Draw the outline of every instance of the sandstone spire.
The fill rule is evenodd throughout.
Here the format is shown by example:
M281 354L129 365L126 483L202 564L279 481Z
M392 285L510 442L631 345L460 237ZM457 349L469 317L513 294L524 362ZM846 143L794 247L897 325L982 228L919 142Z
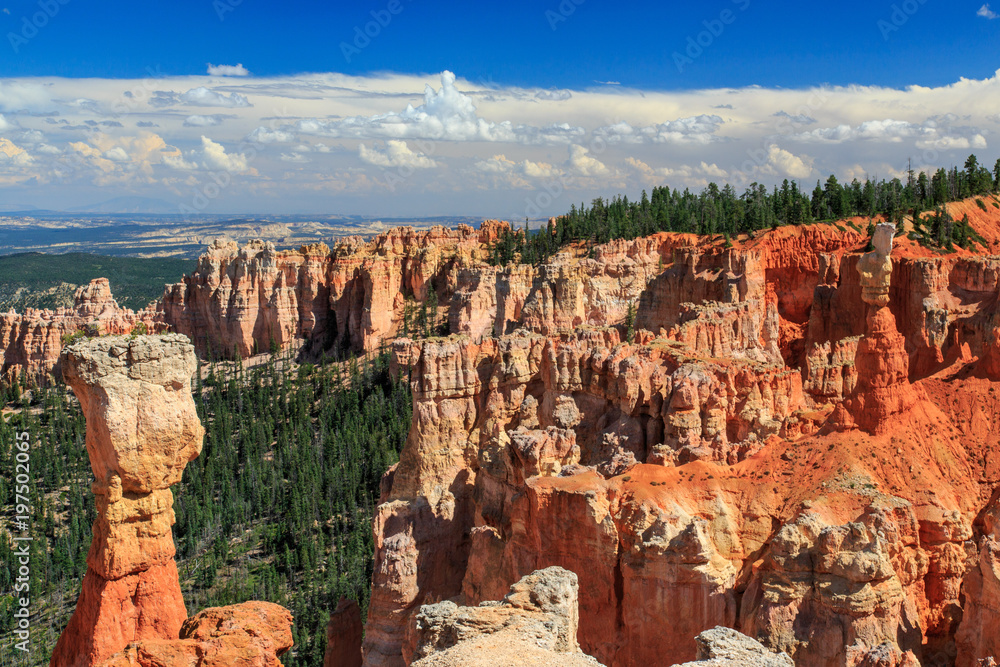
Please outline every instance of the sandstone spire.
M868 306L865 334L859 342L855 360L858 380L849 408L856 424L867 432L878 433L885 429L887 419L909 407L915 400L908 378L909 360L904 346L905 340L897 329L895 318L888 306L892 267L891 255L895 225L883 223L876 226L873 242L874 250L863 255L858 263L863 300Z
M86 444L95 479L92 486L98 511L82 592L74 613L53 654L49 667L83 667L101 663L131 642L144 639L177 639L187 615L174 562L175 549L171 528L175 520L170 486L180 481L185 465L200 454L204 432L191 394L190 380L197 367L193 347L185 336L102 337L74 343L62 352L63 376L78 398L86 418Z

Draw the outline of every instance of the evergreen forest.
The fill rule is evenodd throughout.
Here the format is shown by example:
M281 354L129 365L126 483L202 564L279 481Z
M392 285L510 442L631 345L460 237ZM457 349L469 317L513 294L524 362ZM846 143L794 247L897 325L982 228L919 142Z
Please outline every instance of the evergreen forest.
M208 607L259 599L278 603L293 611L295 649L283 658L285 666L322 666L328 617L341 596L356 599L366 613L373 557L371 518L378 501L380 476L397 460L410 424L411 398L407 384L390 376L388 353L365 360L293 364L289 353L279 353L263 365L247 369L237 362L206 362L192 389L206 432L202 454L187 466L182 483L173 487L177 521L174 531L182 588L189 614ZM48 665L48 657L76 604L84 573L95 512L85 440L85 422L76 398L62 385L39 389L16 383L3 389L7 409L0 426L0 497L6 527L15 508L13 482L15 433L27 430L31 437L32 564L33 650L28 656L13 650L12 544L6 532L0 533L0 661L4 665Z

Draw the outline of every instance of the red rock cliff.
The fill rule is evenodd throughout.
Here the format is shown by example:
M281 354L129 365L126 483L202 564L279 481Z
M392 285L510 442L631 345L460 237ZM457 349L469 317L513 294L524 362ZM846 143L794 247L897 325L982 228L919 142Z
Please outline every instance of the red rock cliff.
M0 315L0 373L6 382L23 375L26 379L40 383L47 382L53 372L58 373L59 356L65 340L79 332L97 335L129 333L142 323L152 332L154 315L149 309L137 312L119 307L113 298L107 278L99 278L76 290L74 308L51 310L29 309L24 315L11 312Z
M450 338L395 342L396 368L410 370L415 410L408 441L375 518L376 561L364 648L365 665L407 665L407 635L422 604L448 598L471 605L501 597L510 585L534 570L556 565L576 573L580 582L579 642L583 650L607 665L627 667L695 660L697 635L718 625L732 627L805 666L858 665L975 664L998 649L989 642L998 606L993 522L983 511L1000 481L999 404L990 377L997 377L997 260L965 250L937 256L902 236L891 256L883 303L875 308L857 269L866 238L855 232L817 225L766 232L730 247L669 233L598 248L590 260L571 247L541 267L462 267L451 301ZM622 341L628 304L637 304L635 339Z

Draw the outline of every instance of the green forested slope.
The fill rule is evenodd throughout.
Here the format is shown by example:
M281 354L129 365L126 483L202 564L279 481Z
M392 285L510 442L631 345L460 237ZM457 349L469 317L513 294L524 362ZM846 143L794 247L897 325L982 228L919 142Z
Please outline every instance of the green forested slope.
M104 277L109 279L113 295L120 306L136 309L140 309L163 294L164 285L178 282L186 272L190 272L195 266L189 259L114 257L81 253L59 254L25 253L14 255L0 256L0 313L12 308L22 313L26 307L45 308L72 306L75 288L95 278Z
M388 375L388 354L368 362L294 366L286 357L251 370L231 365L209 365L194 396L206 431L203 453L186 468L182 483L173 488L177 521L174 532L185 600L190 613L208 607L261 599L284 605L294 612L296 649L283 659L286 665L320 667L325 646L325 625L340 596L355 598L367 608L373 549L370 523L382 473L396 460L410 423L411 401L408 388ZM0 665L44 665L75 604L81 585L94 515L91 474L84 444L85 425L78 404L63 387L34 391L30 408L24 409L24 396L8 404L16 408L0 426L0 508L5 529L13 513L12 478L14 433L26 428L32 435L31 465L34 493L32 584L36 615L32 623L35 650L27 658L11 649L11 554L8 533L0 531ZM6 398L12 400L19 390L10 389Z

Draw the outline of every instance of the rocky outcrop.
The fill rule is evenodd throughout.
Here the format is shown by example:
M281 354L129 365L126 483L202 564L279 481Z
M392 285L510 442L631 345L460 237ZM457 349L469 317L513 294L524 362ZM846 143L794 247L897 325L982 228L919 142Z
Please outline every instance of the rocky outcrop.
M179 283L167 287L158 307L160 321L192 339L199 351L213 350L216 354L245 356L306 340L315 354L337 346L361 351L377 349L384 339L400 330L408 312L426 300L433 289L442 304L447 304L458 285L462 267L469 264L483 265L486 242L495 237L506 224L487 220L479 230L461 224L456 231L437 226L422 232L409 227L393 229L367 242L355 237L340 240L332 249L322 242L301 247L298 251L277 251L272 243L258 241L239 246L234 242L216 241L199 260L197 269Z
M875 432L888 427L891 417L907 410L917 400L910 385L908 371L909 359L906 352L904 338L897 330L895 317L888 307L890 301L889 290L892 270L891 253L896 226L889 224L878 224L873 239L874 250L863 255L857 266L861 278L862 300L869 308L864 336L859 341L855 355L856 385L848 407L855 423L864 430Z
M174 560L175 550L171 528L175 520L170 486L180 481L184 467L200 453L204 434L191 393L191 378L197 366L193 348L184 336L104 337L77 342L62 351L63 376L79 400L87 422L86 444L93 472L98 517L93 526L93 540L87 558L88 568L75 612L59 640L50 662L51 667L80 667L99 664L135 640L175 640L187 616Z
M119 307L112 297L108 279L98 278L76 290L74 308L62 308L54 310L29 309L23 314L9 312L0 316L0 374L7 383L22 376L26 381L42 384L50 381L52 375L59 373L59 356L65 341L75 335L91 335L126 334L143 326L151 333L156 327L153 312L149 309L137 312Z
M731 246L677 235L662 235L600 247L589 253L570 247L541 267L462 268L452 302L451 337L394 342L394 367L413 380L413 424L399 464L385 481L374 524L376 556L364 652L366 665L404 665L409 656L408 630L427 603L449 599L461 607L496 599L525 574L554 565L578 574L580 586L578 641L585 652L614 667L683 663L699 656L695 636L717 626L738 627L769 651L784 651L802 666L947 664L988 658L995 605L994 559L980 513L1000 479L1000 457L995 456L1000 400L991 393L989 355L997 324L994 260L965 250L936 255L903 236L892 253L862 259L863 235L818 225L765 232ZM633 337L624 341L630 303L636 308ZM621 264L616 288L604 252Z
M681 667L793 667L794 663L787 655L773 653L757 642L734 630L723 627L717 627L700 634L696 639L697 647L697 660L680 666Z
M363 625L361 611L358 605L355 601L342 598L331 615L327 628L327 646L324 657L323 667L362 667L362 651Z
M566 666L595 666L600 664L581 652L577 640L578 614L577 608L578 582L575 574L558 567L551 567L526 576L512 586L501 602L485 602L476 607L461 607L449 601L423 606L416 617L407 652L407 663L417 667L472 667L477 665L497 667L531 664Z
M279 667L283 664L278 658L292 647L292 617L289 611L275 604L260 602L250 602L237 605L207 609L186 620L180 630L178 639L147 639L131 643L122 651L100 664L101 667Z
M957 653L955 667L973 667L980 664L979 659L989 656L1000 659L1000 491L998 490L976 521L981 533L975 553L962 585L965 602L961 624L956 635Z

